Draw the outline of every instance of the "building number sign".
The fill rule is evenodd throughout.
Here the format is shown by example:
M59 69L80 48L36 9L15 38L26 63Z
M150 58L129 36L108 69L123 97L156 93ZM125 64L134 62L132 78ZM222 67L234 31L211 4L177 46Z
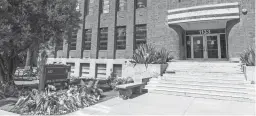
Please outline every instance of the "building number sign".
M199 33L202 34L210 34L212 32L209 30L199 30Z

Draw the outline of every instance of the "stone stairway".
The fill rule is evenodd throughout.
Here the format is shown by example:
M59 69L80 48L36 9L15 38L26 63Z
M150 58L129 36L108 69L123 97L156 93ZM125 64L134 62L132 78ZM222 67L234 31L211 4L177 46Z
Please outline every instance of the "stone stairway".
M165 74L161 77L156 78L152 78L146 86L146 89L148 89L148 92L163 94L168 94L185 96L205 98L240 101L249 102L255 102L255 89L253 85L246 81L244 75L241 71L239 63L231 63L223 61L206 62L180 61L175 62L170 62Z

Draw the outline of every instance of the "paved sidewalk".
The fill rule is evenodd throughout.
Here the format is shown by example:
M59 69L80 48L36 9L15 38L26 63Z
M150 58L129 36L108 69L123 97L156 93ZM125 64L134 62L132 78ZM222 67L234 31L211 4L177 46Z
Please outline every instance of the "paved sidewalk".
M209 99L197 98L178 96L167 95L148 93L143 95L142 95L132 99L124 100L117 97L109 100L83 109L69 114L67 115L76 115L80 116L89 115L255 115L255 103L241 102L231 101L219 100ZM0 116L3 115L7 116L12 115L19 115L16 114L0 110Z
M197 98L178 96L167 95L148 93L143 95L142 95L132 99L127 100L123 100L119 98L115 98L83 109L69 114L70 115L126 115L255 115L255 103L241 102L231 101L219 100L209 99Z

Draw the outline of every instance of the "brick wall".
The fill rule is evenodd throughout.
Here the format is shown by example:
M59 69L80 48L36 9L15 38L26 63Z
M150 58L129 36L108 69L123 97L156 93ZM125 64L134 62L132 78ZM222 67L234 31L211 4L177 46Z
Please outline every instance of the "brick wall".
M168 25L167 20L167 10L172 9L189 7L203 5L224 3L239 2L240 6L240 9L246 8L249 12L245 15L240 12L240 20L236 20L228 21L227 24L228 50L228 56L231 58L238 57L240 52L244 50L248 45L252 45L255 41L255 26L255 1L253 0L148 0L146 8L135 9L134 4L135 0L127 0L127 11L123 11L119 12L116 11L116 0L110 0L110 12L107 14L99 14L99 0L94 0L93 15L86 15L84 21L84 25L81 25L82 28L88 29L92 29L92 45L91 50L82 50L82 36L83 31L82 29L78 31L77 50L68 52L67 48L67 44L64 44L64 49L57 52L57 57L63 56L64 57L75 57L79 58L84 57L97 58L105 57L108 59L130 58L132 55L134 47L134 26L137 24L147 24L147 42L153 44L158 48L163 47L171 51L173 56L177 59L184 59L185 57L184 37L183 36L184 30L180 26L176 25ZM126 50L115 50L115 43L114 34L116 26L126 26ZM108 50L104 51L97 51L98 33L98 29L101 27L108 27ZM81 13L84 13L84 1L80 7L82 11Z
M168 5L168 9L184 8L189 7L202 5L213 4L228 3L239 2L240 8L240 20L232 20L227 22L227 26L226 28L228 40L228 54L229 58L238 58L240 53L250 45L254 45L255 43L255 0L179 0L182 1L176 0L169 0ZM247 9L248 12L245 16L241 11L241 9Z

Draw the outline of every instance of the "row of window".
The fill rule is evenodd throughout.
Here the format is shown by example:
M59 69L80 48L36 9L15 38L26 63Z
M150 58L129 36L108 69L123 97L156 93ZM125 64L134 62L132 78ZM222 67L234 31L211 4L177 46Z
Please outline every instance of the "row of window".
M116 50L122 50L126 49L126 26L121 26L116 28L115 38L116 44L115 43ZM135 39L136 49L139 45L140 44L144 44L146 43L147 33L147 28L145 24L141 25L136 25L135 28ZM104 28L100 28L99 33L99 40L98 44L99 50L107 50L108 48L108 28L106 27ZM92 33L92 29L85 29L84 33L83 44L83 50L91 50L91 43ZM77 31L75 31L72 33L72 37L69 46L69 50L76 50L76 43L77 35ZM63 42L59 42L59 44L57 44L57 48L58 50L62 50L63 46Z
M99 78L105 78L107 77L106 72L107 68L106 70L106 64L96 64L96 76L94 77ZM81 63L80 66L80 71L79 76L81 77L85 77L89 75L90 73L90 64L88 63ZM121 77L122 75L122 65L120 64L114 64L113 67L113 76L116 77ZM75 63L65 63L70 66L71 66L71 76L75 75L74 74L75 67Z
M110 7L110 0L100 0L100 13L109 13ZM117 9L119 11L126 11L127 9L127 0L117 0L117 6L118 4ZM93 4L95 0L87 0L87 9L86 11L88 15L92 15L93 13ZM135 0L136 4L136 8L142 8L147 7L147 0Z

